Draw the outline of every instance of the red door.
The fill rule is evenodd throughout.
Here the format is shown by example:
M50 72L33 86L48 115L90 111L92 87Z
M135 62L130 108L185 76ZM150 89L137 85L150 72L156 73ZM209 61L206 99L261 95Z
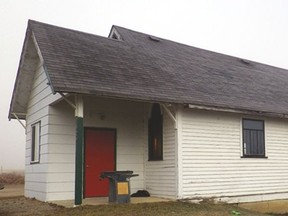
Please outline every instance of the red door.
M108 179L99 180L100 172L107 171L115 171L115 142L116 138L115 134L115 130L103 129L94 129L86 128L85 131L85 186L84 193L85 197L108 196Z

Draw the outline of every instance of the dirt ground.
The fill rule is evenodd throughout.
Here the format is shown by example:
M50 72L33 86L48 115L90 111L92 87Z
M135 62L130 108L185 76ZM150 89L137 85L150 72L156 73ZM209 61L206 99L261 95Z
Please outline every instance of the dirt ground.
M4 189L0 190L0 199L3 198L11 197L15 197L24 196L24 185L22 184L7 184L9 185L4 185Z
M55 215L58 210L64 209L60 207L55 205L47 204L49 203L40 202L34 199L30 199L24 198L24 184L5 184L5 185L4 189L0 190L0 216L7 216L30 215Z
M186 216L190 215L201 216L232 216L236 215L245 216L264 216L265 214L256 213L230 205L218 205L206 203L200 204L195 204L180 202L143 203L139 204L97 205L99 206L82 206L75 208L66 208L51 204L38 201L34 199L29 199L22 197L16 198L8 198L0 200L0 215L7 216L33 216L53 216L80 216L78 215L93 216L132 216L136 215L139 216L173 216L180 215Z
M194 204L182 202L166 202L150 203L128 204L120 204L116 205L112 204L108 205L102 205L92 206L90 205L73 208L66 208L53 204L38 201L34 199L23 198L23 185L6 185L4 190L0 190L0 216L41 216L71 216L75 215L96 216L135 216L133 215L142 216L173 216L180 215L186 216L190 215L203 216L253 216L267 216L267 214L258 213L243 209L233 205L217 204L217 205L209 203Z
M51 205L51 204L40 202L34 199L27 199L22 196L23 197L2 198L0 200L0 216L23 216L34 215L32 216L43 215L56 215L57 211L63 209L60 207Z

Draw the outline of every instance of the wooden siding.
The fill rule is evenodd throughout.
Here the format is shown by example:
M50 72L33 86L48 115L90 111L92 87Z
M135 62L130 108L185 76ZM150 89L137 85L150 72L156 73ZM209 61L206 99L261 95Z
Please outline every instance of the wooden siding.
M162 197L175 199L177 195L177 178L176 155L176 149L175 140L176 132L174 126L174 120L173 122L164 110L163 112L164 117L163 120L163 161L148 161L148 144L145 145L145 178L146 188L152 196ZM147 136L146 140L148 140L148 134Z
M144 132L144 122L146 115L147 106L145 103L124 101L123 100L103 99L90 97L86 97L84 104L84 126L86 127L111 128L116 129L116 170L131 170L140 176L131 178L131 192L133 193L139 190L144 190L144 146L147 142L145 133Z
M183 167L181 179L182 183L182 191L181 198L188 198L195 199L201 197L218 197L218 199L229 202L244 202L275 199L278 193L278 198L288 198L288 184L286 180L288 176L288 121L283 119L263 118L218 112L200 111L189 109L185 109L183 113L182 130L182 161ZM266 155L269 158L241 158L242 152L242 117L256 119L263 119L265 122L265 133Z
M74 192L75 170L75 126L74 109L68 105L65 101L61 101L61 102L55 105L49 107L49 123L46 129L48 136L48 145L43 146L48 150L46 155L49 166L48 167L46 183L47 191L47 200L53 200L74 199Z
M48 132L47 130L49 122L49 108L48 104L55 100L59 98L59 96L52 95L51 89L49 85L47 85L48 81L42 65L39 64L35 72L33 85L29 100L27 111L26 122L27 127L26 132L26 142L25 165L25 196L30 197L34 197L40 200L46 201L47 197L47 179L48 167L49 161L47 156L48 154L48 150L47 146L48 142ZM35 164L30 164L31 158L31 125L41 120L40 147L40 162Z

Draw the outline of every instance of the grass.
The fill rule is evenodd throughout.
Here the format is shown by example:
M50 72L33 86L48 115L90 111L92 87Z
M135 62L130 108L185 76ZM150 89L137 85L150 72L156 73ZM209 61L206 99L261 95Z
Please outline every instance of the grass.
M24 175L22 173L16 172L10 172L8 173L1 173L0 176L0 183L5 184L3 185L8 184L24 184Z

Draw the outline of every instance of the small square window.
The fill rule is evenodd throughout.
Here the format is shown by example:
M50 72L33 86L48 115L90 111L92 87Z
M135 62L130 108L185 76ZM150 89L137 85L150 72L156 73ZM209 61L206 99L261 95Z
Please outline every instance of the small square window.
M264 128L264 121L260 120L243 119L242 125L243 129L243 156L246 157L265 157L265 149Z
M40 155L40 122L37 122L31 126L31 163L39 163Z

